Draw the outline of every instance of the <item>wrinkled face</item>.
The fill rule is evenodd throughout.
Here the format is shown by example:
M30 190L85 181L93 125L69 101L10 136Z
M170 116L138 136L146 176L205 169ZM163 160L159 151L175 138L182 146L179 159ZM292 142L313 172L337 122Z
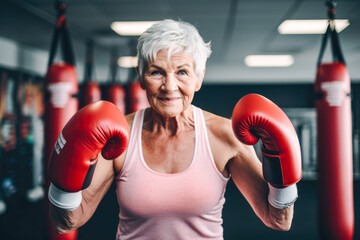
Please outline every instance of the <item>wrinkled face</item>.
M153 109L165 117L175 117L189 107L193 99L194 93L200 89L202 83L202 79L199 79L195 72L195 67L191 55L180 52L175 54L168 59L167 52L166 50L160 50L157 54L156 60L150 62L148 67L141 82L142 87L146 90L148 100Z

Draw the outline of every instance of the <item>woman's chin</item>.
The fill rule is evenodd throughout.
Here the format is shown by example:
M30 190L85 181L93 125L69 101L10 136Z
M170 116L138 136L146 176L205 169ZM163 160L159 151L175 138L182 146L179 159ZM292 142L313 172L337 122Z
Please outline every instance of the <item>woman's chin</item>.
M184 111L183 107L175 106L158 106L160 107L156 107L155 110L157 112L164 117L168 117L170 118L175 117L182 113Z

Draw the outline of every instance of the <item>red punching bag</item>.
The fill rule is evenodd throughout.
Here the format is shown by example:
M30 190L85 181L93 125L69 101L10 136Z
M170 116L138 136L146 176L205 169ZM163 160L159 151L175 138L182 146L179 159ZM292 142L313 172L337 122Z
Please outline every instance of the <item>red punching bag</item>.
M108 100L117 106L124 115L126 112L126 104L125 91L121 85L114 83L108 87L107 92Z
M47 172L49 157L56 141L62 129L70 118L78 111L78 100L75 95L78 93L78 81L76 71L74 65L74 58L70 38L68 31L68 25L65 14L66 5L60 2L56 2L56 9L58 13L58 19L51 45L48 68L45 80L45 92L46 96L45 105L45 150L45 159L44 164L46 197L50 182L49 177ZM59 239L64 240L73 240L77 238L77 230L64 234L57 234L54 230L49 215L49 202L47 198L45 198L46 215L48 239L55 240ZM53 61L55 56L57 45L60 35L62 35L62 51L65 62L53 63Z
M319 186L319 220L320 234L323 239L352 239L354 227L353 176L352 153L352 133L351 112L350 85L350 78L347 70L344 64L339 62L332 63L323 63L318 68L315 86L316 92L321 94L322 97L316 101L318 134L317 140L318 152Z
M142 89L139 82L135 81L129 83L128 87L129 107L129 113L135 112L141 109L149 107L149 105L146 94L146 91Z
M97 101L101 100L101 91L98 83L93 81L89 81L85 82L83 91L83 104L84 106Z
M127 87L128 105L128 112L130 113L135 112L141 109L149 107L149 105L146 94L146 91L141 88L140 83L136 80L137 78L137 73L134 67L130 71L130 78L129 76L130 81ZM136 50L136 41L133 40L129 42L129 44L130 50L133 51L132 55L135 56Z
M86 51L86 55L85 74L84 73L85 78L85 82L83 90L83 97L82 106L84 106L97 101L101 100L101 91L98 83L94 81L93 76L93 65L94 61L93 46L93 42L89 40L87 43Z
M319 194L318 199L318 217L320 238L326 240L336 239L341 240L350 240L353 238L354 226L354 208L353 185L352 138L352 124L351 109L350 86L350 77L342 55L333 20L334 18L334 5L329 2L329 9L330 23L324 36L319 58L315 84L315 90L317 94L316 106L317 116L317 147ZM326 38L331 35L332 52L334 58L334 62L328 63L321 63L321 59L323 55L326 44Z
M110 69L111 85L107 87L107 99L118 107L123 114L126 114L126 96L124 88L118 83L116 82L117 80L117 72L118 66L117 62L118 56L118 50L114 48L111 52L110 59Z

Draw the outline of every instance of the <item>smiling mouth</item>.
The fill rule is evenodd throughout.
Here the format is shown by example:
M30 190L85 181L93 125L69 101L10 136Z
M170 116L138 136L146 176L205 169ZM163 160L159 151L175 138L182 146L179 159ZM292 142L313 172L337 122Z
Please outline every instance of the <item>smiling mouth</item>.
M180 99L179 97L159 97L160 100L164 102L174 102Z

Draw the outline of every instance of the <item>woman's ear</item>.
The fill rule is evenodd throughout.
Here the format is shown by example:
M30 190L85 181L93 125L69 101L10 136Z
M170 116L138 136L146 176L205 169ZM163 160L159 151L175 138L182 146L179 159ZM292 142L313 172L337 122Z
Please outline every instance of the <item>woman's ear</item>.
M195 91L199 91L201 88L203 80L205 75L206 69L204 69L202 77L198 79L195 87Z
M142 78L141 79L139 75L138 74L138 79L137 79L140 85L143 90L147 90L145 88L145 84Z
M140 84L141 88L145 90L144 82L143 81L140 76L139 72L139 68L137 65L136 69L137 75L137 79Z

